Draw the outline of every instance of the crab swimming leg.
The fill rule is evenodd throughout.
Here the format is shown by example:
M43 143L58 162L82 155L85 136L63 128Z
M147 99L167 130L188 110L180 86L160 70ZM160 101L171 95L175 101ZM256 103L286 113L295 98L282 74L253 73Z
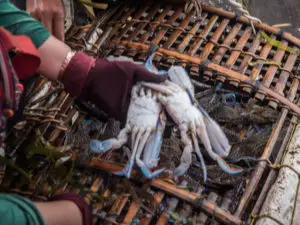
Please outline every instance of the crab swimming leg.
M157 122L156 130L150 137L146 144L143 154L143 161L147 166L147 167L151 169L156 167L158 163L159 159L159 156L163 140L163 135L166 123L166 115L164 111L162 111Z
M206 128L204 124L200 122L197 127L197 133L200 139L204 145L206 150L211 158L216 161L222 170L227 173L233 175L239 174L243 172L243 169L241 168L233 168L228 165L220 156L213 151L211 146L209 138L207 134Z
M137 164L140 168L143 173L146 177L151 179L156 177L163 172L164 172L164 169L160 169L156 171L152 172L151 172L147 166L141 159L141 155L145 147L145 145L150 136L151 132L151 129L147 129L147 130L140 144L138 151L136 155L136 162ZM156 151L158 150L154 149L152 150ZM158 152L160 150L159 148ZM154 145L155 147L155 142Z

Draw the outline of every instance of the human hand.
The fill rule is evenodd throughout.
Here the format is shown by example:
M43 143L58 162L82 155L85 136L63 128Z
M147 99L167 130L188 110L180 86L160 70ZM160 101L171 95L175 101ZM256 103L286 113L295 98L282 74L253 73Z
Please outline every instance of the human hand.
M63 5L62 0L27 0L26 3L26 8L27 12L29 12L32 17L38 20L44 24L44 25L49 31L51 33L58 39L62 41L64 41L64 9Z
M167 75L156 75L146 70L144 67L128 61L110 61L103 59L94 60L94 59L80 52L73 57L66 69L64 74L61 78L61 80L65 86L66 90L74 96L78 97L86 101L89 101L95 104L108 114L108 115L120 120L125 119L130 100L131 89L136 82L141 81L152 82L157 83L165 81L167 79Z

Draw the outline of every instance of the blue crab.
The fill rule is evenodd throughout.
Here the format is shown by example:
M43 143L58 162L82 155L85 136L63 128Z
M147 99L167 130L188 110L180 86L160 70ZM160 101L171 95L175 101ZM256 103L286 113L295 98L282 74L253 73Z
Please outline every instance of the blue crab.
M204 175L204 182L207 178L207 172L205 163L199 147L197 135L202 142L209 156L218 163L219 166L226 172L230 174L238 174L244 171L240 168L232 168L225 162L223 158L227 157L231 148L231 147L227 138L218 124L212 119L209 116L204 110L196 101L194 97L194 89L189 77L183 67L177 66L173 66L168 70L169 80L162 84L156 84L144 82L142 83L144 87L150 88L157 92L158 92L158 99L164 107L168 113L178 126L180 130L181 138L182 142L185 146L181 158L181 164L173 171L174 175L179 176L183 175L189 168L192 162L192 152L195 151L200 160Z
M90 146L93 152L99 153L103 153L107 151L121 148L128 141L130 132L131 134L131 156L123 171L117 172L114 174L121 176L130 177L135 162L147 178L155 178L165 170L161 169L152 172L149 170L156 167L159 160L159 153L161 148L164 130L166 121L166 117L161 104L157 100L157 93L148 88L143 87L140 82L133 87L131 95L131 100L128 111L126 124L117 137L102 141L94 140L91 141ZM155 73L160 74L150 62L151 58L144 64L147 69Z

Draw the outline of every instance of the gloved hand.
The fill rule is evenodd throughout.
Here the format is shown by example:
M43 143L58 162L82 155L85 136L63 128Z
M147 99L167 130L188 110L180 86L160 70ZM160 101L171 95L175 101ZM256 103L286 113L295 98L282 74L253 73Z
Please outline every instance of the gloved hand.
M125 119L130 100L131 89L136 82L140 81L144 81L157 83L165 81L167 79L167 75L162 75L158 76L147 71L144 67L131 62L123 61L109 61L105 59L94 59L81 52L77 52L73 57L69 63L60 79L65 86L65 89L72 95L95 104L110 116L111 116L119 120Z

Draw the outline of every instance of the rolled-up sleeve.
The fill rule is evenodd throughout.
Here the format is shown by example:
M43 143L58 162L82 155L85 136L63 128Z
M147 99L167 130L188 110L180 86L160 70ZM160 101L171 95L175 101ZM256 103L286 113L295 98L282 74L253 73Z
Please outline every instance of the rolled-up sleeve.
M38 21L33 18L26 12L19 9L7 0L0 0L0 25L15 35L25 35L30 37L36 48L38 48L47 40L50 35L49 31Z

